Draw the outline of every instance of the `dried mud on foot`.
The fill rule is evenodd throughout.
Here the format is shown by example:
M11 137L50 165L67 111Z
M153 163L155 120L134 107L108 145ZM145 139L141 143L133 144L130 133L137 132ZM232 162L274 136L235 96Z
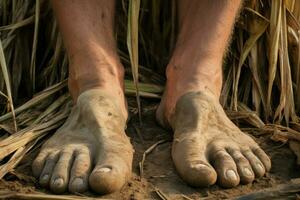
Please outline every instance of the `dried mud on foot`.
M300 171L296 164L297 160L295 155L291 151L288 146L273 142L268 134L255 139L272 159L272 169L267 175L260 179L256 180L251 184L245 185L241 185L232 189L225 189L215 185L208 188L193 188L184 183L180 177L176 173L171 157L171 147L172 133L162 128L156 123L155 116L155 111L158 102L143 102L143 122L141 127L137 118L139 117L131 112L131 118L128 125L127 132L135 149L133 168L133 176L129 182L118 192L109 195L99 196L91 192L87 192L81 196L78 196L78 199L88 199L92 198L107 199L128 199L132 200L149 199L170 199L174 200L181 199L234 199L253 192L263 191L277 187L281 184L288 184L291 179L300 177ZM14 172L7 175L0 182L0 198L13 199L46 199L46 196L40 195L40 193L52 195L48 190L41 188L36 180L32 178L31 165L32 160L38 151L38 149L31 154L26 156ZM77 199L68 193L65 194L56 196L48 196L47 199ZM141 165L145 151L147 151L142 166L142 177L140 177ZM296 199L296 193L289 193L291 199ZM132 101L129 100L129 106Z

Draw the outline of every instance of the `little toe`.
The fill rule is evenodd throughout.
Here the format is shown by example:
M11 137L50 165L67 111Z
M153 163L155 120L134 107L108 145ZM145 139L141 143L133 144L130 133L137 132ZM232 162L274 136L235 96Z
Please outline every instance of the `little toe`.
M81 150L77 152L76 153L75 158L71 171L71 176L69 186L69 191L73 193L81 193L85 192L88 188L88 176L90 172L92 163L89 151L85 150Z
M234 187L238 185L240 181L240 178L237 172L237 168L235 163L232 157L227 153L225 149L224 150L220 150L213 154L212 157L212 161L213 165L217 172L218 176L218 181L219 185L223 187L228 188Z
M258 147L252 150L254 154L258 157L263 164L265 168L265 169L267 173L271 168L271 161L269 157L260 147Z
M236 149L232 149L230 148L227 150L228 152L234 160L236 164L238 173L239 174L241 183L243 183L245 184L253 182L253 181L255 177L254 173L252 170L252 168L249 162L240 151L241 150Z
M69 178L69 174L71 166L73 159L73 151L72 149L69 149L62 151L53 171L52 176L50 182L50 188L52 192L57 193L57 194L62 193L66 190L68 183Z
M39 182L41 186L46 187L49 185L49 182L52 175L52 173L58 159L58 152L54 152L56 153L51 153L47 156L44 167L40 176Z
M117 159L113 162L108 162L98 163L94 169L89 177L89 184L92 189L96 192L100 194L104 194L111 193L115 191L120 190L127 180L129 178L128 175L129 170L125 163L121 160L116 158Z
M37 178L39 177L42 172L43 169L45 164L46 159L48 155L48 152L42 150L35 159L32 164L32 169L33 175Z
M243 151L243 155L247 158L251 166L253 171L254 171L256 177L258 178L262 177L265 173L265 168L264 166L258 157L249 149L250 150L247 150Z

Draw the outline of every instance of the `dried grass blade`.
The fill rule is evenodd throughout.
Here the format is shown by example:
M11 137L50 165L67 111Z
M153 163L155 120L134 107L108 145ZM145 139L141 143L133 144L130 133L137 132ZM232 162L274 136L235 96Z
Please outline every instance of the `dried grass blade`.
M32 76L30 76L32 84L32 90L34 93L36 86L35 88L35 83L36 75L35 73L36 69L36 52L38 40L38 31L39 27L40 9L40 0L36 0L35 9L35 19L34 34L33 38L32 53L31 57L30 74Z
M36 143L31 143L25 147L25 146L18 148L16 152L13 155L8 162L0 166L0 178L1 180L4 176L15 168L25 155L35 144Z
M259 17L257 23L257 25L255 29L251 34L250 32L250 36L247 40L241 51L240 56L239 62L237 70L234 84L233 88L233 109L236 110L237 110L238 104L237 106L238 98L238 87L241 71L242 66L244 63L248 55L252 48L256 43L256 42L260 37L266 30L268 26L268 21L264 20L264 18Z
M155 191L157 195L158 195L161 200L169 200L169 199L166 194L163 193L159 188L155 188Z
M11 24L4 26L0 26L0 31L9 30L15 30L22 27L27 25L33 23L35 16L31 16L23 20L13 24Z
M8 69L8 65L7 67L6 62L1 39L0 40L0 62L3 78L4 76L5 86L6 84L7 95L9 99L8 99L11 110L11 114L13 118L14 126L16 133L17 131L17 124L16 120L14 107L13 102L12 96L10 83Z
M24 147L22 147L18 149L11 158L8 162L8 163L5 164L0 166L0 179L1 179L15 167L17 163L19 163L22 158L22 156L24 156L25 151L26 153L26 148Z
M266 104L267 108L266 113L267 111L267 116L269 116L272 108L271 107L271 98L273 83L275 78L277 65L278 53L279 44L279 40L281 25L281 11L282 7L281 6L281 1L283 0L279 0L277 1L272 1L271 11L270 22L270 37L269 58L269 64L268 81L267 96L267 100Z
M294 100L293 89L293 83L291 73L291 69L288 52L287 28L286 19L286 11L285 2L282 2L282 13L281 18L282 16L281 36L281 40L282 60L282 73L284 78L282 82L282 86L281 93L285 96L286 100L283 105L284 117L287 124L289 123L290 117L294 123L298 118L296 117Z
M67 86L67 80L62 81L50 87L39 93L34 97L15 110L15 113L18 114L36 105L42 101L43 100L50 97L51 96L55 93L59 91L63 88ZM13 116L13 113L11 112L9 113L4 114L6 115L0 116L0 122L1 122L8 119Z
M20 132L13 134L7 138L1 141L0 142L0 147L1 145L0 152L0 161L11 153L24 146L35 139L41 136L49 131L57 128L61 126L67 116L67 113L63 113L48 121L42 124L37 125L33 125L33 126L20 131Z
M25 193L10 191L0 191L0 198L3 199L17 199L36 200L110 200L112 199L102 198L97 198L80 196L70 195L54 195L42 193Z
M150 153L159 145L163 143L167 142L167 140L161 140L157 142L149 147L143 154L142 160L139 162L140 174L141 179L143 176L143 169L144 163L146 159L146 156Z
M36 124L42 120L47 116L58 108L69 99L70 99L70 97L69 93L67 93L63 95L53 102L44 112L40 114L38 118L32 123L35 124Z
M139 68L138 61L138 23L140 4L140 0L129 0L128 22L127 43L131 64L133 78L135 86L136 92L137 105L138 107L140 124L142 122L141 111L141 107L139 90L138 85L139 80L139 75L138 66Z

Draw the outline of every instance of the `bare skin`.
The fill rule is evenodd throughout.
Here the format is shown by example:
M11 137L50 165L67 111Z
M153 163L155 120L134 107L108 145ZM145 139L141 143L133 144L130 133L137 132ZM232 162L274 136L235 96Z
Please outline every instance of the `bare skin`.
M243 133L229 120L219 102L220 93L222 84L222 59L231 33L235 18L241 4L240 0L218 0L214 1L204 0L192 0L188 1L178 0L179 16L179 33L177 43L171 59L167 68L167 83L164 95L157 112L157 119L163 126L172 128L174 132L174 139L172 149L172 157L176 168L180 176L191 186L209 186L216 182L223 187L233 187L241 183L251 183L255 177L259 178L269 171L271 166L270 159L251 137Z
M43 146L33 165L33 171L42 186L49 187L54 193L61 193L67 190L71 192L83 192L90 188L101 194L108 193L119 190L131 176L133 149L124 131L128 114L124 94L123 86L124 70L117 55L115 40L113 36L114 12L114 1L96 0L83 1L79 0L51 0L56 15L68 54L70 62L69 71L69 90L74 101L74 106L67 121ZM193 186L206 186L214 184L217 180L220 185L226 187L233 187L241 183L248 183L253 181L255 177L261 177L270 169L271 163L267 156L250 137L241 132L227 117L218 101L222 83L222 60L240 2L239 0L218 0L214 1L204 0L178 0L179 14L179 32L177 44L167 69L167 84L165 93L157 112L157 119L161 124L174 130L174 139L172 151L172 155L177 171L186 182Z
M132 168L133 149L125 133L126 121L128 116L123 88L123 82L124 70L117 55L116 46L113 35L114 1L96 0L83 1L79 0L53 0L52 3L68 53L70 63L69 70L69 90L74 101L74 106L67 121L43 146L39 154L32 165L34 173L43 187L48 187L55 193L61 193L67 190L71 192L85 192L89 187L100 194L113 192L120 189L130 177Z
M70 192L83 192L88 189L88 183L93 190L102 194L112 192L121 188L126 181L130 178L133 153L129 140L124 132L126 124L126 119L121 115L119 106L113 101L113 97L108 94L101 89L91 89L84 92L78 97L77 102L65 124L44 144L42 150L33 163L33 172L39 178L40 184L44 187L49 187L54 193L62 193L68 188Z

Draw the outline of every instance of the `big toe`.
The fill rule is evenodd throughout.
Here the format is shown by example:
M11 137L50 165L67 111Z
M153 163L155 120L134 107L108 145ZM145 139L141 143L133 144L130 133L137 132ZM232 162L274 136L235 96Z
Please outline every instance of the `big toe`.
M204 187L212 185L216 182L217 178L217 175L215 171L209 164L202 161L201 161L194 163L190 163L185 166L178 166L178 163L177 166L177 170L180 174L183 180L184 180L190 185L194 187Z
M213 167L208 163L203 147L205 143L198 142L199 138L191 133L189 137L183 138L175 138L173 142L172 151L172 155L173 161L177 171L183 180L187 182L190 185L196 187L203 187L212 185L216 182L217 178L217 174Z
M92 190L100 194L105 194L114 192L121 189L123 185L127 182L131 175L133 152L131 145L124 143L122 149L115 150L115 152L111 150L106 150L106 153L101 155L94 169L89 177L89 184Z
M106 194L114 192L121 189L122 187L126 182L129 177L128 178L129 171L126 166L123 169L122 165L97 165L91 174L89 178L89 184L92 189L96 192L100 194Z

